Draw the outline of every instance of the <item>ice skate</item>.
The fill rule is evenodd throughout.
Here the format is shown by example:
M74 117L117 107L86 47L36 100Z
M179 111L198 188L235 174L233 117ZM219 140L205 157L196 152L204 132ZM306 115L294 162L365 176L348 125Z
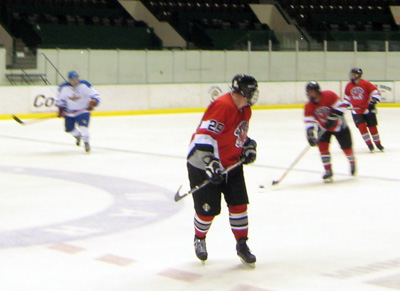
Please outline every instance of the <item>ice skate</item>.
M374 145L373 144L369 144L368 147L371 153L375 152L374 151Z
M76 137L75 136L76 142L76 146L80 146L81 139L81 135L80 135Z
M355 163L350 163L350 171L352 176L355 176L356 174L356 167Z
M333 174L332 170L326 170L326 171L322 178L323 178L324 182L324 183L328 183L333 182Z
M384 147L380 144L376 144L376 147L382 152L384 152Z
M246 242L247 240L247 238L240 238L236 246L237 254L240 258L243 264L253 268L255 267L256 257L256 256L252 254L248 247Z
M87 142L84 143L85 147L85 150L86 152L90 152L90 144Z
M199 238L195 236L194 241L194 246L196 255L198 259L202 261L202 264L204 264L208 257L208 255L206 247L206 243L205 238Z

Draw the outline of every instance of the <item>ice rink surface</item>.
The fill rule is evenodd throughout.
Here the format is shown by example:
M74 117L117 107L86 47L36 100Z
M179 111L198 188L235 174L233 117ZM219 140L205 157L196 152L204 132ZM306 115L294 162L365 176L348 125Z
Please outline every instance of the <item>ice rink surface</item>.
M349 175L349 165L336 140L331 143L334 183L322 183L323 168L317 148L311 148L280 184L272 186L272 181L278 179L307 145L301 109L281 110L254 110L249 135L258 142L257 162L244 168L250 200L249 211L250 232L248 244L257 258L256 269L242 265L236 254L234 237L230 229L226 206L214 221L207 238L208 260L203 266L195 256L193 246L193 204L191 195L175 203L173 198L179 186L183 183L182 193L189 191L185 159L190 138L199 123L202 114L151 115L116 117L93 117L90 125L92 152L86 155L82 147L76 147L73 138L64 132L62 119L53 119L25 126L10 120L0 122L1 161L0 166L1 191L0 216L0 290L80 291L95 290L210 290L249 291L354 290L361 291L400 290L400 157L400 108L379 108L379 129L385 152L370 153L353 123L349 112L345 115L351 128L358 169L357 177Z

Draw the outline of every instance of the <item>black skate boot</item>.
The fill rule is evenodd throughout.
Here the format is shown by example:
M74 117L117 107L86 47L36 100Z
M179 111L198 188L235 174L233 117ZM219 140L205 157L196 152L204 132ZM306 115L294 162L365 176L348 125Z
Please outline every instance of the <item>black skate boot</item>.
M252 254L248 247L246 242L247 240L247 238L241 238L237 243L236 247L237 253L243 263L249 266L255 268L256 256Z
M333 174L332 170L326 170L326 171L322 178L323 178L324 182L324 183L328 183L333 181L332 176L333 178Z
M86 152L90 152L90 144L87 142L84 143L85 147L85 150Z
M80 146L81 139L81 135L75 137L76 141L76 146Z
M368 147L371 153L375 152L374 151L374 145L373 144L369 144Z
M196 236L195 235L194 241L194 245L195 251L197 258L201 260L203 264L204 264L208 257L208 255L206 247L206 243L205 238L199 238Z
M376 144L376 146L382 153L384 151L384 147L380 144Z
M356 167L355 163L350 163L350 171L352 176L355 176L356 174Z

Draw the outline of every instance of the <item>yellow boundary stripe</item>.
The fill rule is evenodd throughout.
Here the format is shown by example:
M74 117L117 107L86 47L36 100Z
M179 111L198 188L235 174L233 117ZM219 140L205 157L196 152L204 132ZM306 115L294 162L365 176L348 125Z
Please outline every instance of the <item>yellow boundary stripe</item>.
M92 116L123 116L146 115L169 114L194 113L200 113L204 112L206 108L180 108L178 109L162 109L142 110L120 111L96 112L97 111L92 112ZM256 105L251 108L257 110L265 110L288 109L299 109L304 108L304 104L278 104L274 105ZM26 119L56 118L56 114L48 112L44 113L14 114L23 120ZM377 107L396 108L400 108L400 103L380 103ZM0 114L0 120L7 120L12 119L12 114Z

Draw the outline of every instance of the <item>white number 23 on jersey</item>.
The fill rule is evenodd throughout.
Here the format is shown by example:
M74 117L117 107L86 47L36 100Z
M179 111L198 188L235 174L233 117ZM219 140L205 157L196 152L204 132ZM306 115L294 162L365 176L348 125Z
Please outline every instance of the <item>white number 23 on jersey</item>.
M223 129L224 128L224 124L222 123L220 123L215 120L211 120L209 121L208 130L209 130L216 133L220 133Z

